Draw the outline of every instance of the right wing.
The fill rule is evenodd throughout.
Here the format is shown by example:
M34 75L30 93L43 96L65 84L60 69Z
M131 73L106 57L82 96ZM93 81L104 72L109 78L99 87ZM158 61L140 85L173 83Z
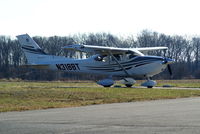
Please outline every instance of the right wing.
M62 48L65 49L78 51L87 52L92 52L98 54L102 54L102 55L106 54L106 55L110 53L115 54L120 54L128 52L131 52L129 51L137 53L139 55L143 55L142 53L137 50L133 48L123 48L109 47L101 46L85 45L81 45L77 44L75 45L69 45Z
M159 50L167 50L169 48L167 47L146 47L142 48L133 48L136 49L139 51L146 51Z
M64 46L63 49L67 49L72 50L86 52L93 52L97 54L110 54L108 53L116 54L120 54L128 52L134 52L138 54L139 55L143 56L144 55L140 52L142 51L147 51L158 50L169 49L166 47L152 47L136 48L121 48L111 47L99 46L87 45L83 45L75 44L77 45L72 45Z

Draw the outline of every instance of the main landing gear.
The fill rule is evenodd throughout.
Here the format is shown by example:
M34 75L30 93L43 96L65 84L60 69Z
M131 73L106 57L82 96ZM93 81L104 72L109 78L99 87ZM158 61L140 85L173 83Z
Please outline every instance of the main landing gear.
M110 87L114 84L114 80L111 78L105 78L107 79L100 80L96 83L98 84L105 87ZM127 87L131 87L137 82L132 78L123 78L120 82L126 86Z
M127 87L131 87L137 82L132 78L125 78L121 80L121 83L125 85Z
M147 81L145 81L145 82L140 85L142 86L146 86L144 87L150 88L154 87L157 83L157 82L152 80L150 76L149 78L148 76Z
M114 84L114 80L110 78L108 78L106 79L100 80L96 83L98 84L105 87L110 87Z
M105 87L110 87L114 84L114 80L112 78L108 78L106 79L100 80L96 83L98 84ZM126 86L127 87L131 87L137 82L132 78L123 78L120 82ZM155 80L154 82L151 78L152 77L147 77L147 81L146 81L140 85L148 88L152 88L157 84Z

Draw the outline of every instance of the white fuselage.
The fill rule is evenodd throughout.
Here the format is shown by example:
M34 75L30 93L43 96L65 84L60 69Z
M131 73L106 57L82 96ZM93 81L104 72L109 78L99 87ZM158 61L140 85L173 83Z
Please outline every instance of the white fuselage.
M95 57L89 57L91 58L83 59L68 59L70 58L57 59L55 57L55 61L52 57L50 62L45 61L47 66L48 64L48 69L62 71L76 73L80 73L97 74L111 76L127 76L127 75L123 69L114 61L106 61L104 62L95 60ZM155 56L138 56L131 59L124 61L119 61L119 62L127 72L127 73L133 77L136 76L136 77L147 76L152 76L159 73L165 69L166 68L166 64L162 64L164 60L164 58Z

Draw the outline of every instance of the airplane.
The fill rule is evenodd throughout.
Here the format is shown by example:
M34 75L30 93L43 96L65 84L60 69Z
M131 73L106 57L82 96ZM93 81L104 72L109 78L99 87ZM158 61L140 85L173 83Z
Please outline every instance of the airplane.
M64 46L62 49L78 51L88 53L93 53L93 55L87 58L83 59L75 59L69 58L62 56L50 55L44 52L34 40L27 34L23 34L15 37L17 37L22 49L24 52L28 62L27 66L32 68L47 69L51 70L68 72L77 73L82 73L106 76L106 78L101 80L97 81L97 85L98 84L105 87L109 87L115 84L115 80L114 82L113 77L117 77L122 78L121 82L127 87L132 87L136 82L134 78L139 77L145 78L148 80L140 85L145 87L150 88L154 87L157 83L152 80L152 75L153 76L161 72L167 67L171 75L172 73L170 65L175 61L169 58L157 56L151 56L145 55L141 52L156 50L167 50L169 47L155 47L133 48L124 48L108 47L88 45L77 44Z

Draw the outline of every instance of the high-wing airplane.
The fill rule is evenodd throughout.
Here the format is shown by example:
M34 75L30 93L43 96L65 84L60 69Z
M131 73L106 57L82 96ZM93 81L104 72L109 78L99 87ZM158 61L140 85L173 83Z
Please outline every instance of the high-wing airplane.
M145 56L142 52L154 50L165 50L169 48L165 47L157 47L135 48L123 48L107 47L88 45L79 45L79 44L64 46L63 49L79 51L89 53L94 53L94 55L88 58L84 59L77 59L67 58L63 56L59 56L51 55L46 54L32 38L27 34L17 36L22 49L24 52L28 62L28 66L34 68L46 69L62 71L68 72L93 74L106 76L106 78L97 82L99 84L105 87L111 87L114 83L113 77L118 77L122 78L121 82L128 87L131 87L136 81L132 78L139 77L144 77L148 80L140 85L150 88L156 85L156 82L151 79L151 77L163 71L167 67L171 75L171 69L169 64L174 63L172 59L156 56Z

